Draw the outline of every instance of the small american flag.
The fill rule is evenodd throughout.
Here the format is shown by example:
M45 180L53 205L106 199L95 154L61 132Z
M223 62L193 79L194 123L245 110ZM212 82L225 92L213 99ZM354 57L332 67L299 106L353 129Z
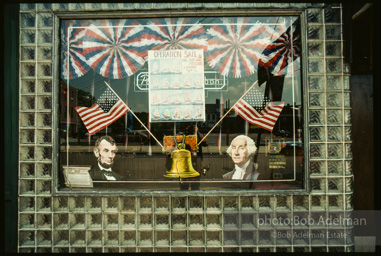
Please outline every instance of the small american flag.
M90 135L92 135L108 126L129 111L128 106L119 98L115 94L111 89L107 88L98 99L96 104L95 102L91 107L83 107L79 106L75 108L82 120Z
M275 124L284 106L284 102L278 105L275 105L267 100L263 100L263 95L258 89L254 88L249 89L249 92L232 107L239 115L250 123L258 126L270 131L272 131ZM260 113L255 109L261 109ZM264 104L266 106L263 108Z

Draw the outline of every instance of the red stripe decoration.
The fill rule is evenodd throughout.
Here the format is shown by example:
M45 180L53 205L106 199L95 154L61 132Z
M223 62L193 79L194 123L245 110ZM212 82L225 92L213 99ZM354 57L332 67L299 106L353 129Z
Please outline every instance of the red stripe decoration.
M259 113L243 99L239 100L233 107L233 108L239 115L250 123L258 126L262 128L267 130L272 131L275 124L284 106L284 102L278 105L275 105L271 102Z
M90 107L83 107L79 106L75 108L82 120L84 124L90 135L92 135L108 126L109 125L128 112L129 110L128 106L123 102L120 99L108 112L104 112L96 102Z

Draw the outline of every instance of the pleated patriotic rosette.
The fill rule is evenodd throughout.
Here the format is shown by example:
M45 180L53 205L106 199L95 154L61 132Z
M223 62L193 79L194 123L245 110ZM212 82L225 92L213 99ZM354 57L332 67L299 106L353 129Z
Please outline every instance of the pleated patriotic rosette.
M68 78L73 79L80 77L87 73L90 69L90 66L86 64L86 59L83 53L83 40L85 35L86 29L81 26L86 26L86 23L82 23L78 21L74 22L70 21L63 21L61 28L61 38L62 36L61 45L62 50L61 53L62 62L61 73L61 78L65 80Z
M251 18L242 17L234 18L221 18L221 22L212 26L207 30L208 40L208 46L206 54L206 59L209 65L219 73L225 76L236 78L244 77L254 74L258 69L258 63L261 58L261 54L270 42L268 37L264 37L262 33L266 32L266 27L261 23Z
M259 63L259 65L265 68L270 72L277 76L283 76L290 75L290 73L295 72L295 67L300 60L301 50L300 34L298 26L295 24L289 24L289 26L283 23L273 28L270 26L267 31L271 34L271 42L264 50L262 54L262 58ZM292 63L294 65L288 65Z
M204 27L196 21L192 19L188 18L165 18L161 19L154 19L148 22L146 27L146 31L148 31L146 35L145 42L151 46L149 50L164 50L187 49L202 49L205 51L207 48L207 40Z
M86 35L84 43L84 51L87 62L94 71L105 77L115 79L121 79L134 74L144 65L147 55L147 50L146 46L142 40L142 36L144 28L138 21L132 21L123 19L125 20L107 20L103 21L98 25L90 25L86 31Z

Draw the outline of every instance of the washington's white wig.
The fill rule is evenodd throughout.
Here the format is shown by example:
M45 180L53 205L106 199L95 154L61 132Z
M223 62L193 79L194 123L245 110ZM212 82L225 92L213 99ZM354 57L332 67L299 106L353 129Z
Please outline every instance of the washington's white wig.
M254 141L249 137L245 135L239 135L233 139L230 145L227 149L226 151L231 158L232 154L232 143L237 139L242 139L242 138L246 140L246 145L248 152L248 158L250 158L254 156L257 150L257 148Z

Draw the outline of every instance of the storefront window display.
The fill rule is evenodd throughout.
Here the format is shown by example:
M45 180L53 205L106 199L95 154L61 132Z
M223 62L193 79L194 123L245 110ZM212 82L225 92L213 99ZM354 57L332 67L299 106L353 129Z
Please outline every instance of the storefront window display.
M104 190L108 191L163 190L234 190L303 189L305 180L303 84L302 73L302 24L299 16L272 16L230 17L192 17L129 19L60 19L60 58L59 126L60 138L58 177L59 191L83 191Z

